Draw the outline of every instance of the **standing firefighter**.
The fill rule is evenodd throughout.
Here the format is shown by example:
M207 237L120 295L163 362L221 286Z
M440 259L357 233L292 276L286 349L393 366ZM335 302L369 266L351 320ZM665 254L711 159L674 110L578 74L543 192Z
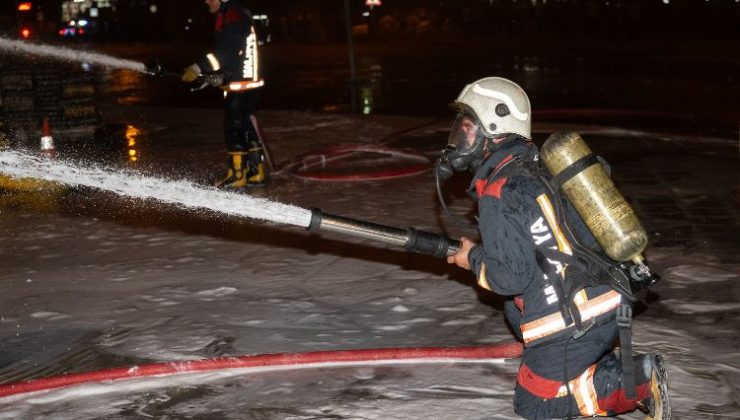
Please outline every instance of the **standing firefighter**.
M260 73L257 38L250 13L235 0L204 0L210 12L216 15L215 28L215 50L183 70L182 80L189 83L202 77L211 85L223 88L225 92L225 139L228 156L226 176L215 183L217 187L235 189L252 186L263 186L266 178L265 172L263 146L251 118L256 109L259 97L259 88L265 85Z
M615 415L639 409L648 414L646 419L670 419L670 411L663 361L660 355L632 356L629 339L621 338L623 359L618 358L612 351L621 328L631 321L631 303L595 270L586 269L580 249L587 248L600 253L601 247L572 205L553 185L553 177L545 173L537 146L531 140L531 110L528 96L517 84L503 78L488 77L467 85L452 106L458 113L447 144L435 169L443 179L454 172L470 170L475 174L468 193L478 202L481 245L462 237L461 251L447 258L448 262L473 271L481 287L506 297L505 316L525 345L514 397L515 412L528 419L545 419ZM622 312L627 310L627 323L620 321Z

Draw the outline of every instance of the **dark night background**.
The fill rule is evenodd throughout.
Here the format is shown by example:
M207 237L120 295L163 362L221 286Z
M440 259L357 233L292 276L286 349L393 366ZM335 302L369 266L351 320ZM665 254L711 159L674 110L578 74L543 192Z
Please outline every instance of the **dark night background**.
M276 164L268 173L268 186L233 195L202 188L225 175L223 90L212 88L195 91L180 80L180 71L213 48L213 19L202 0L0 0L0 48L0 76L0 333L0 397L13 381L129 366L137 376L143 363L271 353L397 347L490 345L513 339L502 315L503 300L475 286L475 277L433 258L379 247L366 238L347 241L331 230L327 236L305 230L305 220L283 227L272 218L308 213L310 207L370 222L447 233L453 238L477 232L456 226L435 195L440 187L452 213L471 220L476 208L466 192L471 177L460 174L441 187L429 169L447 140L454 114L448 107L466 84L487 76L504 76L524 87L532 103L533 141L540 145L550 133L564 130L581 132L595 153L608 159L616 185L646 225L649 267L664 278L635 310L634 349L666 355L675 419L739 418L740 405L740 187L738 173L740 113L740 0L386 0L371 9L364 0L243 0L256 18L265 83L256 115ZM0 418L226 418L297 419L514 418L511 398L517 362L456 370L370 367L349 371L327 368L208 380L194 386L141 379L109 392L95 386L0 401ZM30 54L26 43L48 44L72 49L67 58L85 50L134 61L114 68ZM160 79L141 73L142 63L157 58L168 72ZM300 208L253 204L238 212L252 196ZM643 418L634 412L622 420ZM360 153L346 153L359 143Z
M263 41L262 58L268 83L261 98L263 109L307 109L334 112L388 113L414 115L447 115L446 106L467 82L495 74L513 79L528 91L535 109L566 108L633 109L710 120L735 131L737 127L740 61L740 2L733 0L436 0L385 0L380 7L367 7L364 0L351 0L357 74L354 85L350 80L344 2L339 0L242 1L258 19L259 35ZM30 13L17 13L18 23L34 28L32 38L82 49L91 49L141 61L156 58L176 72L210 49L213 19L202 1L110 0L84 2L36 0ZM146 105L221 107L220 95L214 90L192 94L174 80L156 82L127 80L112 88L113 101ZM69 32L69 20L88 20L83 34ZM354 108L350 103L350 87L356 86ZM5 0L5 9L14 9L16 1ZM5 17L4 32L13 34Z

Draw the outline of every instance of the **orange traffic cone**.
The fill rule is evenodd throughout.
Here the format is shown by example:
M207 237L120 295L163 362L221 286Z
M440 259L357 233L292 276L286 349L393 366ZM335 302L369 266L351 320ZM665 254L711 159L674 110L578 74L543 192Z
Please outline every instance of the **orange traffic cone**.
M56 157L56 152L48 118L45 117L43 120L41 137L40 142L40 150L41 154L52 158Z

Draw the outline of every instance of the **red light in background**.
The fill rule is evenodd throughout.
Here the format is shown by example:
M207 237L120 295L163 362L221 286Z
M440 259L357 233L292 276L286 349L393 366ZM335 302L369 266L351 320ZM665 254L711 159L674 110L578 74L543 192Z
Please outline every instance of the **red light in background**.
M32 8L32 3L30 2L21 2L23 3L19 3L17 9L19 11L30 11Z
M31 32L32 31L28 28L22 28L20 32L22 38L26 39L30 38Z

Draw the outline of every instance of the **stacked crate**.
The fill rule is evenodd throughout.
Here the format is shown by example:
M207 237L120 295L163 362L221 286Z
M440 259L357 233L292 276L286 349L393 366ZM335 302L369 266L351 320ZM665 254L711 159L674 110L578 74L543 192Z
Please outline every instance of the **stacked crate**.
M64 127L72 129L94 128L99 124L100 120L96 104L96 90L94 77L92 73L86 73L78 72L65 75L63 84L61 98L63 113Z
M60 68L53 66L42 66L34 69L34 105L37 117L37 125L46 117L52 127L61 127L63 116L63 111L60 96L62 84Z
M33 74L30 68L15 65L7 65L0 68L0 96L2 103L1 127L3 131L11 131L16 129L29 127L38 121L35 110L34 99L34 85Z
M0 132L14 136L16 132L34 133L39 131L44 118L48 119L56 135L70 138L94 136L95 130L101 123L96 101L96 85L93 73L81 71L79 67L66 67L59 65L34 65L13 64L0 66Z

